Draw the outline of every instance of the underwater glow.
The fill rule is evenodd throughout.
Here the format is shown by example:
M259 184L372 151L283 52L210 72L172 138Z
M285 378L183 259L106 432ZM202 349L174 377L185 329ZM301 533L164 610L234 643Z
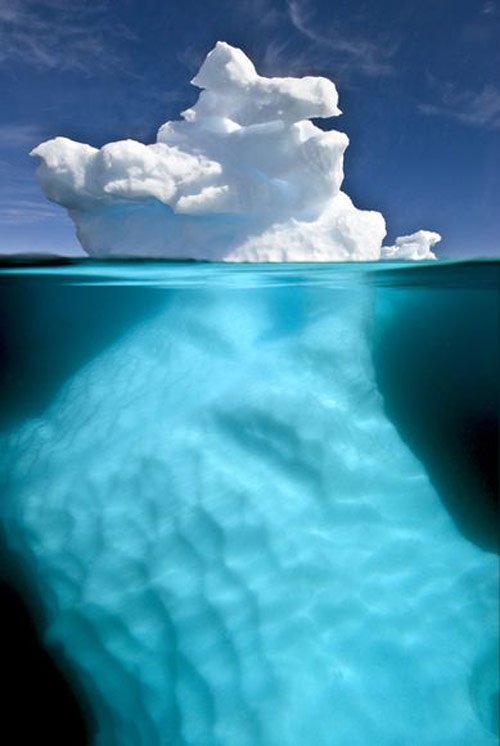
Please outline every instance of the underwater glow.
M12 548L21 558L42 598L47 615L47 640L63 649L93 704L99 746L305 746L392 746L419 742L419 746L493 746L495 739L496 652L498 629L498 558L463 535L421 464L386 415L373 364L374 337L399 320L404 325L414 276L406 274L397 291L378 285L378 275L341 267L337 275L308 266L270 269L185 265L80 267L24 276L28 304L38 291L41 313L53 303L53 319L60 317L57 302L74 324L68 337L75 350L85 342L82 323L89 319L87 335L96 337L108 314L118 321L142 291L144 310L133 322L124 315L122 329L69 366L58 388L2 433L0 453L7 481L1 518ZM59 345L42 315L42 354ZM439 307L440 289L425 298L430 317ZM435 325L446 324L445 314L435 312Z

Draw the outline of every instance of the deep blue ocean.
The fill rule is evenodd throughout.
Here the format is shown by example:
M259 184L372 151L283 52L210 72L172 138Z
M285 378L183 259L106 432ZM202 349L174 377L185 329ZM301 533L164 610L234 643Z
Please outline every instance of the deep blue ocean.
M3 728L16 727L18 742L77 745L127 746L488 746L498 743L498 546L500 322L500 262L245 265L135 261L41 260L4 260L0 269L0 518L4 677L8 690ZM21 705L27 717L13 715Z

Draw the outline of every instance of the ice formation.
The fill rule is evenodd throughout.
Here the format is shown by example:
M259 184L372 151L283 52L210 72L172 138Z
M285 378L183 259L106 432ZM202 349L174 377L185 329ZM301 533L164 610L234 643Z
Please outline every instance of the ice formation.
M432 251L433 247L442 239L439 233L428 231L420 230L412 234L399 237L395 240L395 245L382 247L381 259L390 260L421 260L436 259L436 255Z
M182 114L183 120L165 123L159 130L156 143L147 145L131 140L110 143L99 149L61 137L42 143L31 152L40 159L38 178L47 197L67 208L84 249L92 256L118 256L125 255L244 261L378 260L386 231L384 218L379 212L358 210L341 187L343 179L343 155L349 141L345 134L335 130L324 132L313 124L310 118L339 116L336 86L323 77L269 78L260 76L243 51L218 41L192 82L203 90L194 106ZM392 258L421 258L419 251L397 243L389 250Z
M493 652L498 629L497 558L466 540L456 528L425 472L388 420L373 375L370 346L372 286L338 291L297 283L272 275L261 286L221 288L234 273L223 267L222 283L194 281L187 264L171 274L176 279L155 316L142 320L70 377L45 410L14 428L0 440L0 466L9 479L3 490L2 519L10 543L22 556L45 601L49 640L63 647L87 687L99 728L99 746L389 746L416 743L420 746L490 746L496 670Z

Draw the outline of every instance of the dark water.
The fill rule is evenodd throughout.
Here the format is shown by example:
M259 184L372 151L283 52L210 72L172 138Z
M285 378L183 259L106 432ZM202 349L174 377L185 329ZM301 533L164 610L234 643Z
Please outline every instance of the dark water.
M328 298L353 297L361 289L370 306L365 322L375 377L388 417L412 452L423 465L447 512L464 538L487 553L498 553L500 324L500 262L474 262L413 265L298 265L232 266L145 262L102 263L86 261L54 263L3 264L0 270L0 430L6 434L34 418L42 418L67 381L132 330L201 289L237 297L259 289L273 297L273 323L263 337L267 341L300 334L317 312L316 303L328 303ZM5 647L3 680L16 683L10 687L7 713L14 710L16 700L29 717L20 724L22 734L29 731L51 744L90 744L94 727L84 691L68 681L69 664L59 649L51 659L37 637L37 626L43 626L44 614L38 591L10 553L9 539L4 530L2 556L2 640ZM486 716L491 725L495 718L493 703Z

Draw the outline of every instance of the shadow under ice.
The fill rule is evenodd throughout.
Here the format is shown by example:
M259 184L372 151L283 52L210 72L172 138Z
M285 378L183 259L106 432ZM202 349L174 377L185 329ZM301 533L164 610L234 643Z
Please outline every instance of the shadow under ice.
M441 498L460 531L469 539L487 551L498 551L499 487L498 453L499 449L500 320L498 291L493 288L458 289L444 286L433 288L384 288L378 290L378 305L374 349L374 358L378 383L385 401L386 411L413 452L424 463ZM477 265L475 272L488 273L496 269Z

